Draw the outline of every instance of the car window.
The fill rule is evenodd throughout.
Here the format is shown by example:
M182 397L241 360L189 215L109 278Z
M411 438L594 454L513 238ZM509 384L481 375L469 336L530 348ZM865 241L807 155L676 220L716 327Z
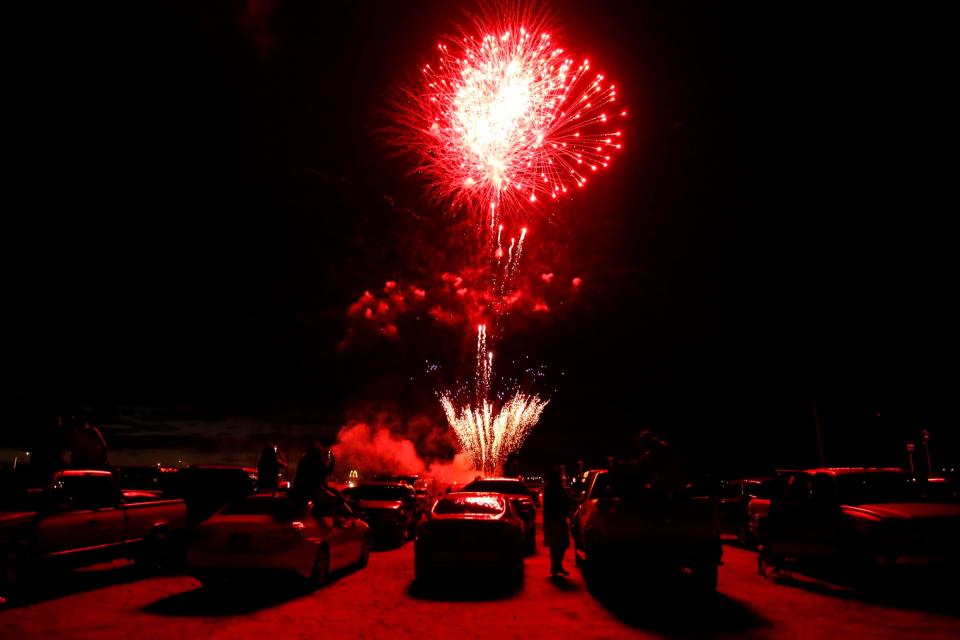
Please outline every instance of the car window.
M738 482L725 482L721 489L721 498L734 498L742 496L742 485Z
M439 515L494 515L502 513L508 508L505 501L495 496L464 496L450 495L437 501L432 513Z
M753 496L754 497L762 499L771 499L776 485L776 482L772 480L764 480L753 487L751 491Z
M784 495L784 504L799 505L807 503L811 496L812 484L812 478L805 474L797 474L789 477Z
M876 503L909 502L917 502L922 501L926 498L915 481L907 473L885 472L852 473L838 476L837 483L839 499L844 504L852 505Z
M116 506L119 496L111 475L97 475L84 476L62 476L55 483L53 489L53 498L56 503L65 504L74 509L92 509Z

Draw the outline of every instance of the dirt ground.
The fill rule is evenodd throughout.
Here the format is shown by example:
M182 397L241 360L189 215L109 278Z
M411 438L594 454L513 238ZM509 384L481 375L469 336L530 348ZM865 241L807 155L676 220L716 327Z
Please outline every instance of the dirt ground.
M773 638L909 638L960 637L960 600L956 589L940 598L917 594L873 602L851 591L807 579L765 579L756 574L756 554L726 545L718 597L708 605L696 605L672 594L638 596L625 586L601 594L588 590L568 555L569 580L550 579L545 549L527 560L525 583L514 593L470 584L454 584L426 593L413 586L413 545L403 547L375 553L366 569L338 576L332 583L310 595L272 591L224 600L212 597L193 579L181 576L142 577L129 564L117 563L72 573L60 580L62 588L42 595L36 601L0 610L0 638L134 638L138 640L185 638L289 639L294 638L395 638L400 639L467 638L616 638L693 636L708 637L727 636ZM644 576L624 576L624 580L641 581Z

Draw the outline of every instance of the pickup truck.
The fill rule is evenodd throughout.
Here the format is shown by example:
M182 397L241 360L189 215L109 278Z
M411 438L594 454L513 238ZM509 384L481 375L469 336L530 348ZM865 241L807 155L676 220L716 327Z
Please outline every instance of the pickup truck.
M635 468L628 464L609 471L599 470L591 477L583 498L570 520L576 560L588 580L609 577L623 583L624 576L616 575L625 572L647 576L658 576L646 584L650 588L659 588L663 583L659 578L693 587L694 591L709 595L716 590L722 551L716 499L697 496L688 491L669 496L648 488Z
M43 568L84 566L120 558L130 558L146 566L158 566L170 559L172 552L179 549L185 538L186 509L183 500L158 499L132 491L126 496L119 488L112 473L105 471L82 470L66 470L56 473L48 486L9 492L0 497L0 588L7 594L34 578Z
M762 538L763 544L758 567L763 574L768 566L778 569L790 564L819 565L848 572L869 588L877 579L922 570L943 569L954 572L960 565L960 505L945 502L941 496L903 470L894 468L818 468L803 470L783 470L778 472L779 491L774 494Z

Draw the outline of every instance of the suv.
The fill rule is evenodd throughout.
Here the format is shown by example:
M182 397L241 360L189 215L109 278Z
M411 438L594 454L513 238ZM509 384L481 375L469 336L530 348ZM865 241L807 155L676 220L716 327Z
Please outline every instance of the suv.
M666 494L645 488L642 470L628 464L609 471L597 471L593 476L583 499L572 520L576 560L589 580L604 576L614 569L634 565L648 573L654 572L670 577L688 576L698 591L711 594L716 588L722 549L715 501L711 498L695 496L688 491L675 494Z
M536 514L535 505L529 489L517 478L493 477L495 478L479 478L463 487L460 491L467 492L498 493L508 496L514 509L524 522L524 542L527 553L536 553Z
M880 572L921 567L960 567L960 550L957 545L960 534L960 505L945 502L904 470L887 468L820 468L778 472L778 490L772 501L763 537L760 570L764 571L764 564L779 565L793 561L832 566L844 565L868 581Z

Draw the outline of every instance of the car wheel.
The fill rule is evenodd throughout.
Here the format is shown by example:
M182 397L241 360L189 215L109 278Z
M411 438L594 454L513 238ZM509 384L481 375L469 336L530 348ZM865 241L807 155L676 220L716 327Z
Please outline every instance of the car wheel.
M694 570L692 577L694 581L694 588L699 595L704 596L709 596L716 592L718 583L718 567L715 565L705 565Z
M328 581L330 560L328 547L322 546L317 553L311 573L308 582L309 589L315 589L325 584Z
M230 584L230 582L226 576L217 574L209 574L197 578L198 580L204 588L209 591L224 591Z
M166 532L160 531L154 531L143 542L139 553L135 559L135 563L142 569L152 572L158 571L170 565L171 556L170 543L169 537Z
M745 548L750 548L750 538L747 526L746 524L741 524L737 526L736 538L737 542L740 547Z
M536 529L535 527L530 530L527 536L525 542L525 549L528 555L535 555L537 548Z
M356 565L360 568L366 567L368 564L371 551L371 542L369 536L364 536L361 546L361 551Z
M434 576L432 569L424 563L415 561L414 571L415 577L415 581L422 585L430 584L433 580Z
M518 562L516 562L510 571L510 582L511 586L516 587L522 584L524 580L525 570L524 562L521 556Z
M25 561L23 553L15 547L10 547L2 550L0 572L0 597L11 598L19 592L23 590L23 584L25 575L24 568Z

